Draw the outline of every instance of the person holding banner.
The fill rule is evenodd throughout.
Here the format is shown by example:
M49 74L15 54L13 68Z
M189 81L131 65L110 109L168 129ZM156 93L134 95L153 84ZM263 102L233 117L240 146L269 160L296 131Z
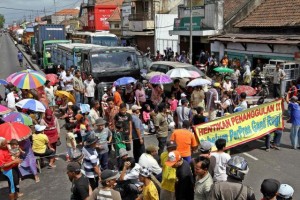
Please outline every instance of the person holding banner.
M289 100L289 95L287 95L286 100L288 104L288 109L290 116L290 120L289 120L292 125L290 135L291 144L293 149L297 149L299 147L300 143L300 107L298 103L297 102L298 98L295 96L294 96L290 99Z

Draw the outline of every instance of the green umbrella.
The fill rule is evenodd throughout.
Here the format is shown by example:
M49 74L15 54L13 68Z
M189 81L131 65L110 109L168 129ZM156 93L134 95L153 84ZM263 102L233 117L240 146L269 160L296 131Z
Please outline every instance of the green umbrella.
M222 67L218 67L214 69L216 71L220 73L234 73L234 70L229 68Z

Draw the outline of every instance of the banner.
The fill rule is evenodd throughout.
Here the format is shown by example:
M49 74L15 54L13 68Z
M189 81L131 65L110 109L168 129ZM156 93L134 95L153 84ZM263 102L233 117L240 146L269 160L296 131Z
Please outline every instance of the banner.
M226 148L227 149L240 145L259 138L267 134L279 129L283 129L283 107L281 99L276 101L270 102L248 109L244 111L232 114L228 116L223 117L216 120L195 126L194 129L199 142L206 140L214 144L217 139L223 138L227 141ZM217 150L215 145L212 150L213 151Z

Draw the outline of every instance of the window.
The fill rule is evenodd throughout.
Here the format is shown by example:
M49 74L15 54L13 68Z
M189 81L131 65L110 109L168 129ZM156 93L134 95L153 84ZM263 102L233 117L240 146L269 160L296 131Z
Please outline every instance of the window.
M114 24L114 28L118 28L116 29L120 28L119 24Z

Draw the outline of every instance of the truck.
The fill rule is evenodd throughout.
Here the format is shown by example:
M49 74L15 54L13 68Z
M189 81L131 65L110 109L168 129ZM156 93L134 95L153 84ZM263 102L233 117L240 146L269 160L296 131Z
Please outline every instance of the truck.
M46 53L42 51L45 51L44 44L45 41L56 40L66 40L66 35L65 26L63 25L59 25L51 24L41 25L42 24L34 26L35 47L35 50L37 55L37 59L38 65L42 66L40 67L45 67L44 63L43 62L43 55Z

